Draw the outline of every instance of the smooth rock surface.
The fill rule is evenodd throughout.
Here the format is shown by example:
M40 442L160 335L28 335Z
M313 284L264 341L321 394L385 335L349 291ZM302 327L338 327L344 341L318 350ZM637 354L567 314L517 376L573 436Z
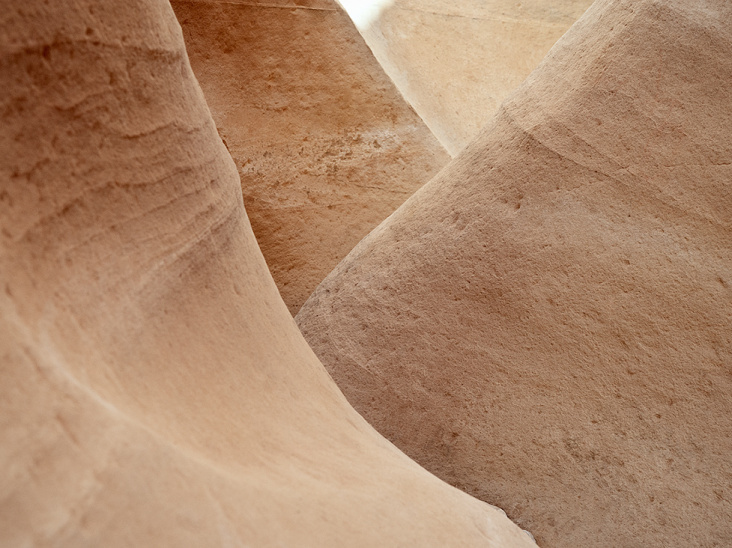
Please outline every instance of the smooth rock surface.
M187 60L180 28L166 0L28 0L6 5L0 23L0 238L0 540L2 547L257 546L529 546L528 537L499 512L432 477L381 437L350 407L304 341L277 292L247 221L235 165L226 153Z
M172 5L181 23L193 70L200 82L215 121L240 173L245 204L256 236L282 297L294 315L320 282L356 244L446 164L450 157L391 82L346 14L334 0L282 1L173 0Z
M513 520L532 531L541 547L638 546L675 547L732 545L732 171L732 4L723 0L615 1L598 1L569 31L472 145L364 240L319 287L296 318L310 344L356 409L407 454L450 483L504 508Z
M360 24L361 33L379 61L403 94L453 157L476 137L479 132L495 113L503 100L514 91L540 62L554 44L591 4L593 0L524 0L520 2L505 0L365 0L375 5L373 12ZM363 10L363 0L340 0L354 15Z

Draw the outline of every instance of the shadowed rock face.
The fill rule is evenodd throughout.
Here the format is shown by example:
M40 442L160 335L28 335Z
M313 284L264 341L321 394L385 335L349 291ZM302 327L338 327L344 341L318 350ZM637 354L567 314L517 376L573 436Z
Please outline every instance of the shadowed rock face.
M0 492L0 543L4 546L247 546L443 545L526 546L529 538L492 508L435 479L385 441L352 410L301 337L273 283L246 219L236 168L224 149L189 65L173 12L166 1L30 0L7 6L0 24L0 151Z
M362 34L382 66L448 151L454 156L476 137L479 132L495 113L504 99L521 84L554 44L591 4L592 0L524 0L520 2L504 0L381 0L382 9L375 19L361 28ZM361 8L361 0L345 0L344 5Z
M220 133L235 162L241 178L244 199L255 235L286 305L293 315L330 271L366 235L448 162L449 156L390 81L343 10L333 1L293 2L172 1L173 7L180 20L194 71L202 87Z
M499 504L521 525L531 528L541 546L725 546L731 544L732 365L732 87L732 6L726 1L598 2L573 27L470 147L360 244L319 287L296 318L304 334L355 408L400 448L443 479L479 497Z

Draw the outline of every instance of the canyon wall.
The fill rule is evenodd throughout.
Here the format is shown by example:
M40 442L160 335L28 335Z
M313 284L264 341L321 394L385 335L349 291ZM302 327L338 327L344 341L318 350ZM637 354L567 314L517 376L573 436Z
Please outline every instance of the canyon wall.
M182 27L192 67L201 85L219 131L236 164L241 179L244 201L256 237L282 296L293 316L320 282L356 244L449 161L448 154L392 84L346 14L334 0L225 1L175 0L171 2Z
M480 498L499 504L522 526L531 529L541 546L725 546L732 543L732 462L732 370L732 135L732 7L727 1L604 1L595 3L556 46L472 144L361 243L318 288L296 318L304 335L352 404L383 434L436 475Z
M378 546L531 546L530 538L497 511L428 474L375 432L349 405L302 338L277 291L246 218L237 168L223 145L187 59L181 30L167 1L160 0L31 0L7 6L0 23L0 150L0 494L0 543L4 546Z

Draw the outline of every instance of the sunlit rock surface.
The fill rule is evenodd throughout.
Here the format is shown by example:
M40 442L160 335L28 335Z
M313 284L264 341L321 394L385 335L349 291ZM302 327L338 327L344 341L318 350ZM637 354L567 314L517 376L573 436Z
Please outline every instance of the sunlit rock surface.
M503 100L517 87L539 63L553 45L591 4L592 0L524 0L520 2L503 0L340 0L351 15L377 58L408 100L442 143L453 156L471 141L494 114Z

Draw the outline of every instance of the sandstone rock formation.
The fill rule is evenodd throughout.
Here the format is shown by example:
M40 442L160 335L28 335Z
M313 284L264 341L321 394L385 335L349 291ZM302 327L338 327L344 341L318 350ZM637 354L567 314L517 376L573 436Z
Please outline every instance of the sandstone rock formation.
M597 1L563 38L473 144L368 237L324 281L296 318L307 339L357 410L406 453L450 483L506 509L511 518L533 531L540 546L732 546L732 233L732 4L721 0Z
M202 86L216 124L240 172L245 203L256 237L283 298L294 315L319 283L356 244L449 161L448 154L395 88L345 13L333 0L225 1L173 0L172 4L181 23L193 70Z
M473 139L494 114L503 100L522 83L554 44L591 4L592 0L524 0L520 2L504 0L367 0L380 6L360 26L362 34L387 73L453 157ZM340 0L349 9L361 10L364 0Z
M301 337L272 281L246 219L236 167L226 153L186 58L181 32L168 3L162 0L28 0L6 5L0 24L0 118L0 430L0 545L5 546L407 546L528 546L528 537L495 510L432 477L377 434L349 406Z

